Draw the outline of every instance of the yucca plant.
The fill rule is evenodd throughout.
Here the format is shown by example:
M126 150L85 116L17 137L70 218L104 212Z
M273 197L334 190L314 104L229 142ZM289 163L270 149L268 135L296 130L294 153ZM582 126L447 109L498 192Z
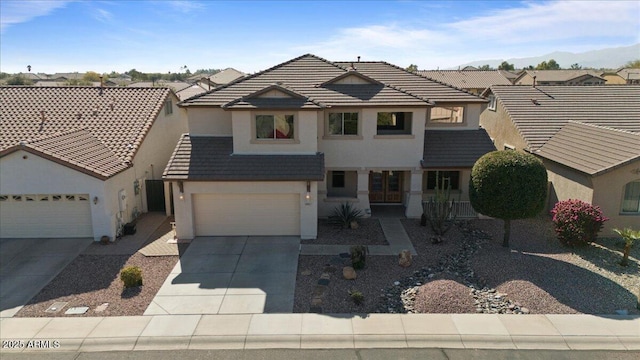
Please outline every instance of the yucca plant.
M640 230L634 230L630 228L624 228L623 230L617 229L612 229L619 235L624 239L625 243L623 254L623 258L619 264L623 266L628 266L628 257L634 242L635 241L640 239Z
M334 208L332 215L329 218L330 222L341 226L346 229L350 227L352 222L357 222L357 220L363 217L362 210L355 208L349 202L345 202Z
M423 204L423 218L429 223L432 231L441 238L452 226L457 216L457 208L455 200L451 199L451 186L449 183L445 188L444 184L440 184L440 179L439 172L436 172L436 179L435 194L429 200L429 201Z

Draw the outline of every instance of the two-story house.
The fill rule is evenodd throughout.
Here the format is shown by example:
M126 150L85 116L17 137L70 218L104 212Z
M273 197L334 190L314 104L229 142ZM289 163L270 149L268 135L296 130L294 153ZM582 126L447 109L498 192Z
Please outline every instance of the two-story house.
M189 132L182 137L164 173L164 179L173 186L177 235L181 238L217 235L294 235L309 240L317 237L317 218L329 216L339 203L348 202L370 215L374 204L392 204L403 206L407 217L419 217L422 213L422 203L434 189L437 175L451 186L459 200L468 200L467 190L471 167L480 156L494 148L486 132L479 128L479 116L488 101L480 97L450 86L425 78L384 62L331 62L313 55L304 55L179 103L187 112Z

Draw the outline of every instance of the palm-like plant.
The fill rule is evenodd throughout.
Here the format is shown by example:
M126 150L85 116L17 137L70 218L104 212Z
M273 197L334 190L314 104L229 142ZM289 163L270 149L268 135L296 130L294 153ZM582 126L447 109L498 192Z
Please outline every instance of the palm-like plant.
M623 230L617 229L612 230L619 235L624 239L625 243L623 254L623 258L619 264L623 266L628 266L628 259L631 249L633 242L640 239L640 230L634 230L630 228L624 228Z

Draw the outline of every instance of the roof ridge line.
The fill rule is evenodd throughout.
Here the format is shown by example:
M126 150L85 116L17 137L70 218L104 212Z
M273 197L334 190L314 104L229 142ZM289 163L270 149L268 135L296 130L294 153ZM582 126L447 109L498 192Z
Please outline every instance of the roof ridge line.
M581 125L583 125L596 128L609 130L623 133L628 134L634 136L638 136L640 137L639 133L632 132L627 130L615 128L610 126L606 126L593 123L589 123L576 120L568 120L567 124L571 123Z

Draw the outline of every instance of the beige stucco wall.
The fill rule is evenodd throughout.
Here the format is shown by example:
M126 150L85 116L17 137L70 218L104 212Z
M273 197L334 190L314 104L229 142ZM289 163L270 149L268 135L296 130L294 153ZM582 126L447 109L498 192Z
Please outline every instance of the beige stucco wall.
M17 151L0 158L0 195L22 194L88 194L92 200L96 196L99 200L97 205L91 200L91 215L94 239L98 240L102 235L115 236L115 227L111 227L110 209L106 200L106 190L104 182L96 178L24 151Z
M503 150L506 144L515 147L515 150L523 150L528 148L528 146L522 137L506 112L504 106L498 98L496 106L496 110L485 109L480 116L480 126L485 129L493 140L497 150Z
M618 85L622 84L622 85L626 84L626 79L623 78L617 74L606 74L600 76L605 79L606 83L606 85Z
M318 150L317 132L318 112L310 110L292 111L294 110L274 111L237 111L232 111L232 125L234 153L239 154L315 154ZM255 129L255 116L259 114L294 114L294 139L262 140L256 140Z
M232 116L231 111L226 111L218 107L200 107L193 106L185 108L186 110L188 121L188 132L193 135L227 136L232 136Z
M477 129L479 126L480 116L483 110L487 107L487 103L473 104L456 104L452 103L452 104L447 103L445 104L441 104L441 106L464 106L463 122L454 124L438 123L430 123L428 120L425 127L430 130L440 129L449 130L462 130ZM429 110L427 113L430 114Z
M640 231L640 214L621 214L623 196L625 185L630 182L640 180L640 159L632 163L615 170L593 178L594 190L593 203L600 206L605 215L611 219L605 223L606 224L602 236L615 236L611 229L618 228L631 227Z
M300 230L302 239L315 239L317 236L318 198L316 182L311 182L311 200L308 205L305 200L306 190L306 182L301 181L289 182L183 182L184 197L180 200L180 191L177 182L173 182L173 186L176 232L179 239L193 239L195 234L192 195L206 193L229 194L245 194L249 196L253 194L285 194L296 193L300 194ZM246 221L250 221L249 208L248 210Z
M547 170L548 180L550 185L548 210L552 209L556 202L571 199L576 199L592 203L594 194L593 185L591 177L585 174L548 160L543 159L543 163Z

